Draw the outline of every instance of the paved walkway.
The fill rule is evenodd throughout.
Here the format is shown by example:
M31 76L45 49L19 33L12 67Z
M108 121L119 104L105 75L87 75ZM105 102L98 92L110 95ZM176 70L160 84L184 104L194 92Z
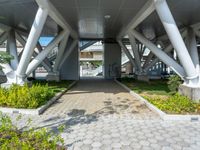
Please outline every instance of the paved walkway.
M186 149L196 150L200 149L200 122L169 122L161 120L156 114L147 108L145 104L142 103L133 97L127 92L113 81L95 80L82 80L68 92L56 103L43 114L39 116L32 116L32 126L43 127L48 127L53 130L56 131L60 125L64 125L66 128L62 135L65 140L65 143L69 150L90 150L97 149L101 150L122 149L120 150L148 149L179 150ZM23 121L17 122L18 126L23 126L30 116L23 116ZM13 120L15 120L16 116L12 114Z

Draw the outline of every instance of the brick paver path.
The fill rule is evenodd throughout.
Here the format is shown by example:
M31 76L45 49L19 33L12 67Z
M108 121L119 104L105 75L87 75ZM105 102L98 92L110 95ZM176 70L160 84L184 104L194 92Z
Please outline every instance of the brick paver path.
M32 118L32 126L43 127L48 127L53 130L56 131L60 125L64 125L66 128L62 135L65 140L65 143L69 150L109 150L114 149L129 150L140 149L144 150L148 149L179 150L200 150L200 122L170 121L164 121L159 118L157 114L148 109L145 104L142 103L133 97L127 92L113 81L95 80L82 80L68 92L56 103L43 114L39 116L23 116L23 118L20 122L16 122L19 126L23 126L28 118ZM17 115L12 115L14 121Z

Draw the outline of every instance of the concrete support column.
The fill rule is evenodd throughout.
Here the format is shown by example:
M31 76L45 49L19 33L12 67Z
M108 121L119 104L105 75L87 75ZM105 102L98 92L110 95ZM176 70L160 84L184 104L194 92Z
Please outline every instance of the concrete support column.
M105 79L109 79L120 78L121 76L121 48L118 43L105 43L104 46L104 77ZM110 59L111 58L113 59Z
M136 42L134 37L131 33L130 31L128 34L131 45L135 60L137 66L139 73L138 71L139 74L142 73L141 62L141 61L138 48L137 47Z
M41 8L38 9L38 10L34 21L29 35L27 41L27 42L24 49L20 62L16 72L18 77L21 83L23 80L24 77L25 79L25 74L30 61L36 45L40 36L41 33L47 17L48 15L48 10Z
M196 71L198 74L200 70L199 69L199 56L197 47L197 43L195 33L192 28L188 28L188 34L187 38L188 46L188 50L192 60L196 69Z
M58 69L61 69L62 66L67 59L70 55L74 49L77 45L78 44L78 40L74 40L67 51L64 53L62 60L59 65Z
M66 47L69 36L69 33L66 33L65 37L64 37L59 46L58 54L57 55L53 69L53 72L56 72L54 73L59 72L58 68L60 63L62 60L63 55Z
M8 31L7 47L7 52L14 57L10 62L11 66L13 69L14 70L16 70L18 66L19 61L18 60L17 46L16 45L15 32L12 28L10 31Z
M186 73L186 77L190 82L187 84L191 86L196 86L197 83L198 85L198 75L195 68L191 58L186 47L184 42L178 29L174 19L169 8L167 3L166 0L154 0L155 4L155 7L158 14L165 29L172 44L176 51L180 61Z
M59 67L60 75L60 80L79 80L80 75L79 77L80 72L79 67L80 67L79 62L79 54L80 50L78 44L78 40L74 39L72 42L70 39L68 43L65 51L66 51L63 58L62 57L63 63L62 61Z

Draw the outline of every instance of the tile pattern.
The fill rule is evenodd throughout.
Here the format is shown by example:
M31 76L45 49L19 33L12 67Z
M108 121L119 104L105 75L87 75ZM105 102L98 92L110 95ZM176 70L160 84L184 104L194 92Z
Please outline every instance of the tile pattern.
M149 149L167 150L200 150L200 122L172 121L164 121L159 118L157 114L148 109L145 105L133 97L113 81L95 80L84 80L81 81L67 93L56 103L43 114L39 116L29 116L23 115L21 120L16 120L17 114L11 116L14 123L19 127L24 127L29 119L31 117L32 122L29 126L37 127L38 128L47 127L57 133L59 125L64 125L66 130L61 134L65 141L65 145L71 150L128 150L142 149L143 150Z

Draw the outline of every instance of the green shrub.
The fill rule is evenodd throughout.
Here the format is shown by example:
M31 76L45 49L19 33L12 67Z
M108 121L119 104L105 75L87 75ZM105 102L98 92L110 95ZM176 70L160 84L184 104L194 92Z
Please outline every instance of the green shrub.
M7 52L2 52L1 50L0 55L0 63L3 63L1 64L7 63L14 58L13 56L8 54Z
M168 83L168 88L170 89L171 93L176 93L178 90L180 84L182 84L182 82L181 78L177 75L172 75L174 76L170 76Z
M15 84L8 89L0 88L0 106L8 107L23 108L29 108L29 109L33 108L37 108L46 103L50 98L54 96L54 92L53 91L49 89L48 85L43 85L37 84L30 87L26 84L24 86L20 86Z
M39 130L29 129L31 130L26 131L22 131L17 129L17 127L13 125L9 117L0 113L0 149L3 150L59 150L64 150L65 148L63 147L64 143L63 139L59 136L61 135L53 135L53 133L48 132L48 130L44 128ZM62 146L58 146L59 143Z
M175 95L171 96L166 100L161 99L160 97L154 98L149 98L147 95L145 98L154 105L156 106L163 111L170 113L180 114L193 113L198 112L199 106L199 105L193 102L188 98L185 96L179 95L181 94L176 93Z

